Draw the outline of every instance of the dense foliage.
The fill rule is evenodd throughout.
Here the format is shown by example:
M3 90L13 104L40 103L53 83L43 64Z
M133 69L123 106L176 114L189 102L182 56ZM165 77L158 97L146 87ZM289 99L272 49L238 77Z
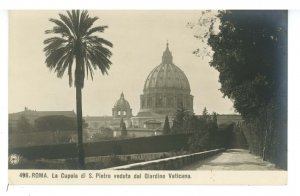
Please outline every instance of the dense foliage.
M233 128L230 126L226 126L226 128L222 130L218 128L217 119L217 115L214 111L212 114L209 114L206 107L203 110L202 115L197 116L187 111L182 107L179 107L175 115L171 132L173 134L184 133L188 133L192 134L188 140L188 144L186 150L193 152L198 152L200 151L213 149L226 147L230 141L229 137Z
M91 136L90 141L94 142L103 140L112 139L113 139L113 130L111 128L105 127L101 127L100 130L100 132L98 132L92 135L92 138Z
M179 151L186 147L188 139L191 134L171 134L167 135L161 135L150 137L129 138L125 139L112 140L108 140L96 142L90 142L84 144L86 155L87 157L106 156L114 154L119 155L129 154L150 153L160 152ZM47 145L39 146L33 146L14 148L9 148L9 154L15 153L20 155L28 159L39 159L43 158L48 159L56 159L77 158L77 148L75 143L70 143L68 144Z
M47 116L41 117L35 120L35 127L37 131L72 131L77 129L76 122L76 118L63 116L64 115L56 115L52 116Z
M218 17L220 23L218 33L211 28L212 24L210 26L207 38L208 43L211 47L213 54L210 65L219 71L219 81L221 84L221 91L223 95L233 100L234 108L242 115L246 122L244 126L245 135L248 136L248 141L251 151L261 156L266 160L276 163L279 167L286 168L287 138L287 36L287 11L241 11L236 10L232 11L223 11L219 12Z
M17 122L17 130L20 131L29 132L27 131L32 131L33 128L28 119L23 115L21 115L19 120Z
M286 90L287 44L287 13L284 11L228 11L220 13L219 17L221 21L220 30L218 34L210 36L208 42L214 52L213 59L210 63L211 66L218 70L220 74L219 79L221 86L221 90L224 95L234 100L234 106L246 119L255 118L261 113L261 109L271 102L274 97L278 96L278 94L283 95L281 91Z
M217 129L217 125L216 112L209 116L206 106L203 110L202 115L198 116L188 111L183 107L179 107L176 112L175 115L173 122L173 127L172 125L171 133L175 134L178 133L191 133L204 131L209 129L209 127L214 127L212 128Z

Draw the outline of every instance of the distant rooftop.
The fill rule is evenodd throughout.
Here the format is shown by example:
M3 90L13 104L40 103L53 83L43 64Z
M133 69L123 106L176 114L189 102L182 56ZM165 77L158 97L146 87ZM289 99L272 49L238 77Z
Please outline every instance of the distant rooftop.
M25 115L40 116L46 116L61 115L69 117L75 117L76 115L76 114L73 110L71 111L40 111L28 109L29 108L25 107L24 111L22 111L14 113L11 113L8 115L13 116Z
M91 121L96 120L101 120L99 121L104 120L110 120L114 118L111 116L86 116L84 117L83 118L83 119L88 120L93 120Z

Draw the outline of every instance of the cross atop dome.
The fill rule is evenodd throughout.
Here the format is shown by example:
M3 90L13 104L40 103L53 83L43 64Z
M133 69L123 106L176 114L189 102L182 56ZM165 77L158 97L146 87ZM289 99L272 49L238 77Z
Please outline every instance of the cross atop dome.
M166 50L163 52L162 61L163 64L170 64L174 63L172 61L173 59L171 51L169 49L169 44L167 40L166 46Z

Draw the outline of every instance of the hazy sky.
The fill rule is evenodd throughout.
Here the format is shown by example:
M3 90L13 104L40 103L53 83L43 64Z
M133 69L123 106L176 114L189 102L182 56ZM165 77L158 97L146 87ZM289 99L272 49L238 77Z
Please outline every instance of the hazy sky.
M132 108L134 116L139 110L140 98L145 80L151 70L160 64L162 54L165 49L167 40L169 41L169 47L172 52L174 64L183 70L188 78L191 88L191 93L194 97L194 110L196 114L200 114L206 105L209 112L215 111L221 114L235 113L231 101L222 97L222 93L218 90L221 86L218 82L218 72L209 66L209 59L204 59L197 57L191 52L201 46L199 41L193 37L193 31L186 27L187 22L196 21L200 16L200 11L89 11L90 15L100 17L95 25L108 25L109 27L101 36L111 41L114 45L113 49L112 65L108 75L104 76L99 72L95 72L94 81L89 80L85 81L85 86L83 90L83 115L111 115L111 110L115 102L123 91ZM55 73L49 71L45 64L45 56L43 52L43 40L48 37L43 32L52 27L49 17L58 18L58 13L65 13L65 11L11 11L9 17L9 113L23 111L25 106L31 109L42 110L75 110L75 88L69 88L67 73L62 79L58 79Z

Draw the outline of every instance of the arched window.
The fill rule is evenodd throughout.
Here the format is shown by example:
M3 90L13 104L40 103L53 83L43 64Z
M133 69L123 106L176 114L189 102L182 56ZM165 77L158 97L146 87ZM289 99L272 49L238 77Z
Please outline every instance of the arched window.
M183 105L182 101L182 98L181 97L177 97L177 107L179 107L183 106L182 103Z
M151 105L153 107L155 107L155 98L156 97L152 96Z
M173 107L173 96L172 98L171 96L167 98L167 106L169 107Z
M165 107L167 106L167 98L164 94L162 106Z
M151 107L151 98L149 96L147 99L147 106L148 108Z
M156 106L159 107L163 106L162 105L162 96L160 94L157 98L157 102Z

